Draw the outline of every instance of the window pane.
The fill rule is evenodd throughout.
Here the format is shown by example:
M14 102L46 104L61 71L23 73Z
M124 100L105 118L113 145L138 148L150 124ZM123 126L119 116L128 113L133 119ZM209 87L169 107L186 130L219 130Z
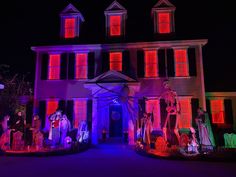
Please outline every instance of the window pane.
M76 54L75 73L75 78L78 79L86 79L87 77L87 54Z
M87 101L85 100L75 100L74 103L74 128L78 128L80 122L84 120L87 120Z
M191 107L191 103L190 99L180 99L179 101L180 103L181 113L179 117L179 128L187 128L191 127L192 112Z
M109 53L110 65L110 70L122 71L122 52L111 52Z
M210 101L211 107L212 119L212 123L224 123L224 105L223 100L212 100Z
M110 36L117 36L121 35L121 16L110 16Z
M170 13L158 13L158 25L159 33L170 33Z
M75 37L75 18L66 18L65 21L65 38L71 38Z
M151 51L145 51L145 77L156 77L158 76L158 72L157 65L158 67L157 55L157 51L155 50Z
M175 49L174 54L175 52L175 73L176 71L175 75L178 77L179 76L189 76L188 69L187 53L187 50L185 49Z
M48 74L48 79L51 80L56 79L60 79L60 54L51 54L49 58Z
M159 109L158 104L159 106L158 100L147 100L146 103L146 112L149 113L153 113L154 120L153 127L156 128L160 128L160 118L158 112L159 114Z

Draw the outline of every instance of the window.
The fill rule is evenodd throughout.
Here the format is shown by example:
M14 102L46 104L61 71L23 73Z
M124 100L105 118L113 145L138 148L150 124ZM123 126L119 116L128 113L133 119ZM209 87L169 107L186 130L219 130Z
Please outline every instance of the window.
M183 98L179 100L181 111L181 113L179 117L179 128L187 128L191 127L192 112L191 108L192 110L191 105L191 99L185 98Z
M120 36L121 34L121 16L110 16L110 36Z
M158 75L158 68L157 70L158 66L157 55L157 51L155 50L151 51L145 51L145 77L157 77Z
M110 65L110 70L122 71L122 52L111 52L109 53Z
M210 100L211 109L212 119L212 123L224 123L224 105L223 100Z
M60 79L60 54L50 54L49 59L48 74L48 78L49 80Z
M77 53L76 55L75 70L75 78L78 79L87 79L87 54L81 54Z
M58 101L56 100L50 100L46 102L46 114L45 127L48 128L50 127L50 123L48 117L56 111L58 107Z
M64 29L65 33L65 38L74 38L75 36L75 18L66 18L65 21L65 31Z
M153 119L154 117L153 123L153 127L157 129L160 128L160 122L159 107L159 100L153 99L149 99L151 100L147 100L146 103L146 112L149 113L153 113Z
M187 54L187 50L185 49L175 49L174 53L175 55L175 76L180 77L189 76L188 65Z
M166 12L164 13L158 13L158 29L159 33L170 33L171 31L170 15L170 13Z
M85 100L75 100L74 103L74 128L78 128L80 122L84 120L87 120L87 101Z

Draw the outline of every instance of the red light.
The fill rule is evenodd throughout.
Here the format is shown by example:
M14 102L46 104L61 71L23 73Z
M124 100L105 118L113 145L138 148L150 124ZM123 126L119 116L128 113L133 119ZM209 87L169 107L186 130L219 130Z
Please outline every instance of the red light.
M223 104L223 100L211 100L211 107L212 119L212 123L224 123L224 111Z
M158 75L157 64L158 66L157 59L157 51L155 50L151 51L145 51L145 77L157 77Z
M49 58L48 76L48 79L51 80L56 79L60 79L60 54L51 54Z
M178 76L188 76L188 70L187 55L187 50L185 49L178 49L176 50L175 51L175 65L176 71L175 75Z
M78 79L86 79L87 77L87 54L76 54L76 63L75 74L75 78Z
M159 33L170 33L170 13L158 13L158 25Z
M74 38L75 36L75 18L66 18L65 21L65 38Z
M48 116L54 113L58 107L58 101L52 100L48 101L47 102L46 115Z
M121 16L110 16L110 36L117 36L121 35Z
M110 57L109 55L110 61L110 70L122 71L122 52L113 52L109 53Z
M179 128L187 128L191 127L191 120L192 116L191 105L190 99L181 99L180 101L179 99L181 109L181 113L179 119L178 118Z
M149 113L153 113L154 120L153 125L153 127L158 128L160 127L160 121L159 114L158 110L159 112L158 104L159 106L158 100L149 100L147 101L146 102L146 112Z
M87 101L85 100L75 100L74 103L74 128L78 128L80 122L87 119Z

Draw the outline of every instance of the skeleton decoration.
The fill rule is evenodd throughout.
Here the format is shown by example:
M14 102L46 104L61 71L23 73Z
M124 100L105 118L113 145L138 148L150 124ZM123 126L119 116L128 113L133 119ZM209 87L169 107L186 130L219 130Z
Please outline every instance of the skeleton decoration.
M166 109L167 113L164 124L162 129L163 131L164 138L167 142L167 123L170 121L171 115L175 115L176 117L174 125L174 131L179 143L180 135L179 137L178 126L178 114L180 114L180 104L179 102L177 93L173 90L171 88L169 84L169 80L165 80L163 83L164 88L165 90L161 95L161 96L159 97L164 98L165 102L167 105Z
M81 121L78 128L77 134L77 138L76 138L78 142L82 143L83 142L87 143L89 138L89 134L88 127L86 121Z

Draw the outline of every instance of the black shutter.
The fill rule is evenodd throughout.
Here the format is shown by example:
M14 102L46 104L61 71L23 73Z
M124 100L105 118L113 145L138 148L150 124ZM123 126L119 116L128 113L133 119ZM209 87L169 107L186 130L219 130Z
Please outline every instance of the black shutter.
M87 103L87 119L88 129L91 130L92 128L92 100L88 100Z
M65 80L63 79L67 79L67 53L62 53L61 56L60 71L60 79Z
M196 63L196 54L195 50L197 49L193 48L189 48L188 51L188 56L189 70L189 75L192 76L197 76Z
M123 52L122 63L122 72L127 75L130 75L131 71L130 73L130 58L129 51L125 51Z
M167 70L168 70L167 72L169 77L174 77L175 75L175 70L174 55L174 50L172 49L167 49Z
M41 100L43 101L39 101L39 113L38 114L42 122L41 127L41 128L45 127L46 113L46 101Z
M75 77L75 53L69 53L68 68L68 79L74 79Z
M233 113L232 104L232 100L230 99L225 99L224 101L225 115L225 123L233 125Z
M73 117L74 113L73 115L74 111L74 104L73 100L68 100L66 106L66 114L70 122L72 127L73 127Z
M143 116L143 113L146 112L145 107L145 99L144 98L142 99L138 99L139 111L138 110L139 115L139 126L141 126L141 121L140 120Z
M196 129L197 126L195 122L195 119L197 116L198 115L197 110L199 107L199 99L197 98L192 98L191 101L192 115L192 123L193 127L195 127Z
M46 53L42 55L41 66L41 80L47 80L48 73L48 69L49 55Z
M87 70L88 76L87 74L88 79L90 79L94 78L95 64L95 56L94 52L89 52L88 55L88 65Z
M159 77L166 77L166 73L165 58L165 49L159 49L158 52L158 65L159 69L158 67L159 74Z
M144 76L144 51L142 50L138 50L137 53L137 75L139 78L143 78Z
M64 100L59 100L58 108L60 111L61 109L64 115L66 112L65 113L66 109L66 101Z
M105 72L109 71L110 67L109 66L109 53L107 52L102 52L102 71Z
M167 115L167 111L166 110L167 104L166 104L164 99L160 99L160 105L161 119L161 129L164 125L164 123Z
M33 109L33 101L29 101L28 103L27 101L26 108L26 121L28 125L28 123L31 124L32 123Z

